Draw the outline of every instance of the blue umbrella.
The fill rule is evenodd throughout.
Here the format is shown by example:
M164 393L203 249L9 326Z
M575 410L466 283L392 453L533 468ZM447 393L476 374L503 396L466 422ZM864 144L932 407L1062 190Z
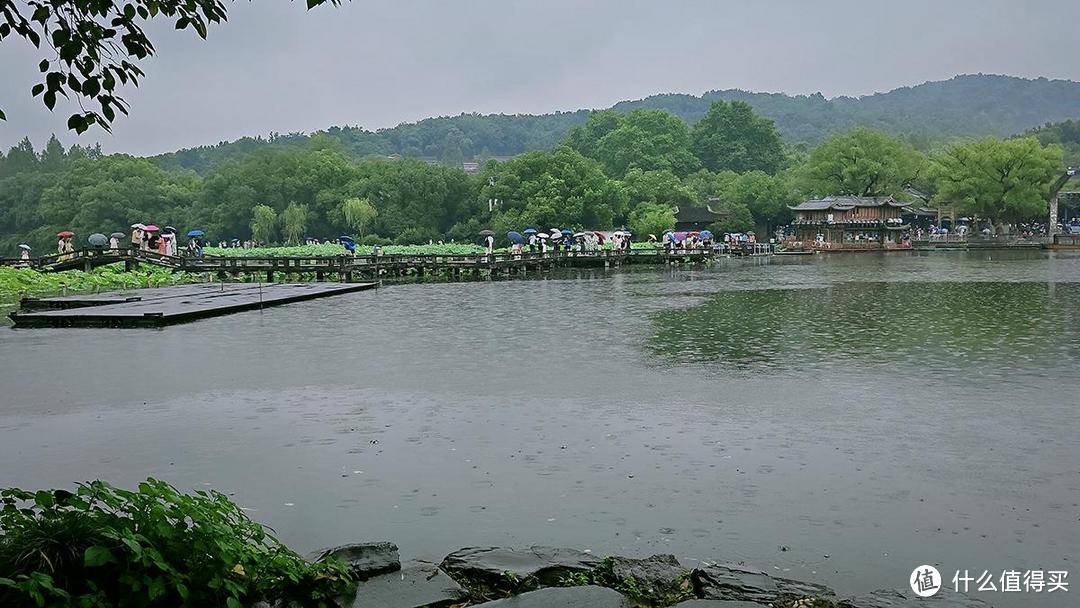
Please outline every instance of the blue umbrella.
M194 229L190 230L187 234L188 237L200 237L205 236L204 230Z
M526 241L525 237L521 234L517 232L513 231L507 232L507 237L511 243L518 244L524 244Z
M571 230L565 229L564 229L560 232L565 236L570 236L574 234Z
M708 230L703 230L699 233L699 237L703 239L711 239L713 238L713 234Z
M355 252L355 247L356 247L354 239L350 236L346 235L341 235L338 239L341 245L345 247L347 251L351 252Z
M531 227L524 229L523 234L527 235L536 234L537 234L538 231L534 228Z

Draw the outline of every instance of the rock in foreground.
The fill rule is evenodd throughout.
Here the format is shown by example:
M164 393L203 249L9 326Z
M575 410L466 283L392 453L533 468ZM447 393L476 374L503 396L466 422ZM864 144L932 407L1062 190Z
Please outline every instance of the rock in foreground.
M781 578L775 578L763 571L732 564L716 564L695 569L691 575L695 593L700 599L733 600L770 604L784 598L800 598L804 597L825 598L834 598L834 592L826 586Z
M476 605L474 608L634 608L634 604L629 599L617 592L603 587L595 586L582 586L566 588L548 588L525 593L511 597Z
M389 542L373 542L371 543L355 543L317 551L308 557L314 561L328 557L333 557L345 563L349 568L351 573L359 580L365 580L377 575L399 570L401 567L397 544Z
M519 592L540 587L561 585L572 574L586 574L599 567L601 560L589 554L576 550L535 546L528 549L486 548L465 548L450 554L443 560L441 567L457 581L484 594L492 593L501 594Z
M442 571L437 565L423 562L409 562L398 572L394 572L374 577L358 586L353 608L445 608L467 600L467 594L464 589Z

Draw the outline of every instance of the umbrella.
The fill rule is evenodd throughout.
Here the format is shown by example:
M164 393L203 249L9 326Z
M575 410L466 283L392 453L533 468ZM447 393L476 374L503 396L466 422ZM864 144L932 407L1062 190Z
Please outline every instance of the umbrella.
M713 234L708 230L704 230L699 233L700 237L704 239L711 239L713 238Z
M535 234L538 232L535 228L529 227L523 231L523 234L529 235L530 234Z
M630 234L626 232L621 230L616 230L618 231L612 232L613 236L620 236L620 237L629 235Z
M549 238L553 240L558 240L563 238L563 234L559 231L558 230L554 230L550 232Z
M511 243L518 244L524 244L526 241L525 237L522 234L515 231L507 231L507 237Z
M579 238L587 236L591 234L592 233L583 232L579 232L572 235L576 238Z
M537 232L539 233L535 233L535 236L540 239L548 239L549 235L545 233L543 233Z
M657 239L656 235L650 234L648 236L651 242L652 241L656 241Z
M108 242L108 238L104 234L98 233L94 233L88 236L88 242L91 246L98 247L104 247Z
M348 235L342 235L338 237L338 240L343 241L347 241L354 242L354 238Z
M479 235L485 237L490 236L494 236L495 232L491 230L486 229L479 232Z
M74 232L73 232L69 230L65 230L57 233L57 237L65 238L74 236Z
M31 247L29 245L25 244L21 244L17 246L19 247L17 248L23 249L27 251L31 251Z
M565 236L569 236L575 234L570 230L566 229L562 229L564 230L561 230L561 234Z
M110 234L110 238L120 239L125 238L126 234L119 232L114 232Z
M150 232L158 231L160 229L155 225L145 225L144 227L143 225L143 230Z
M193 229L195 230L190 230L187 234L188 237L200 237L205 235L204 231L197 229Z
M171 226L167 226L163 228L162 232L167 233L174 234L177 232L176 228L175 228Z
M141 223L135 223L130 226L131 228L136 229L144 229L145 225Z
M606 239L606 235L602 232L598 231L594 231L593 234L596 236L600 243L604 243Z

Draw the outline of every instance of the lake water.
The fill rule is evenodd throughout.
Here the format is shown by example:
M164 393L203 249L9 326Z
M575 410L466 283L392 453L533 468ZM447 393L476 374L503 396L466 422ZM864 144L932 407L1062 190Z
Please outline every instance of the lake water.
M843 594L904 585L917 564L936 564L948 581L956 570L1076 570L1080 538L1080 255L1042 252L974 252L796 257L727 261L709 269L564 272L533 280L401 285L155 330L0 329L0 485L51 487L97 477L127 486L154 475L185 489L213 487L226 492L298 550L362 540L393 540L407 557L437 558L461 546L550 544L621 554L675 553L685 559L742 561L786 576L825 582ZM1079 590L1050 596L977 594L999 606L1072 606Z

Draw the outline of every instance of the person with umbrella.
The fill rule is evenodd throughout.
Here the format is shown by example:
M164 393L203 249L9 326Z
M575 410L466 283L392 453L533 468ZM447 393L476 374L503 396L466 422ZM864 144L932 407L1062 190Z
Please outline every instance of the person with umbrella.
M494 237L495 233L489 229L485 229L479 233L483 238L486 256L493 254L494 248Z
M144 244L145 234L143 230L145 226L139 222L131 225L132 232L131 233L131 246L133 250L141 250L145 248L145 242Z
M530 253L535 253L537 250L537 229L530 227L524 230L523 234L527 239L528 244Z
M28 244L21 244L17 246L20 250L20 260L28 263L31 258L30 256L31 248Z
M125 234L121 232L114 232L110 234L109 243L109 248L114 251L118 250L120 245L120 239L124 238Z
M158 251L161 239L156 226L148 225L142 229L144 236L142 243L142 249L146 251Z
M205 234L203 230L196 229L188 231L187 235L189 239L188 249L191 254L196 257L203 257L203 238Z
M342 235L338 237L338 241L350 254L355 255L356 244L354 240L351 236L347 235Z

